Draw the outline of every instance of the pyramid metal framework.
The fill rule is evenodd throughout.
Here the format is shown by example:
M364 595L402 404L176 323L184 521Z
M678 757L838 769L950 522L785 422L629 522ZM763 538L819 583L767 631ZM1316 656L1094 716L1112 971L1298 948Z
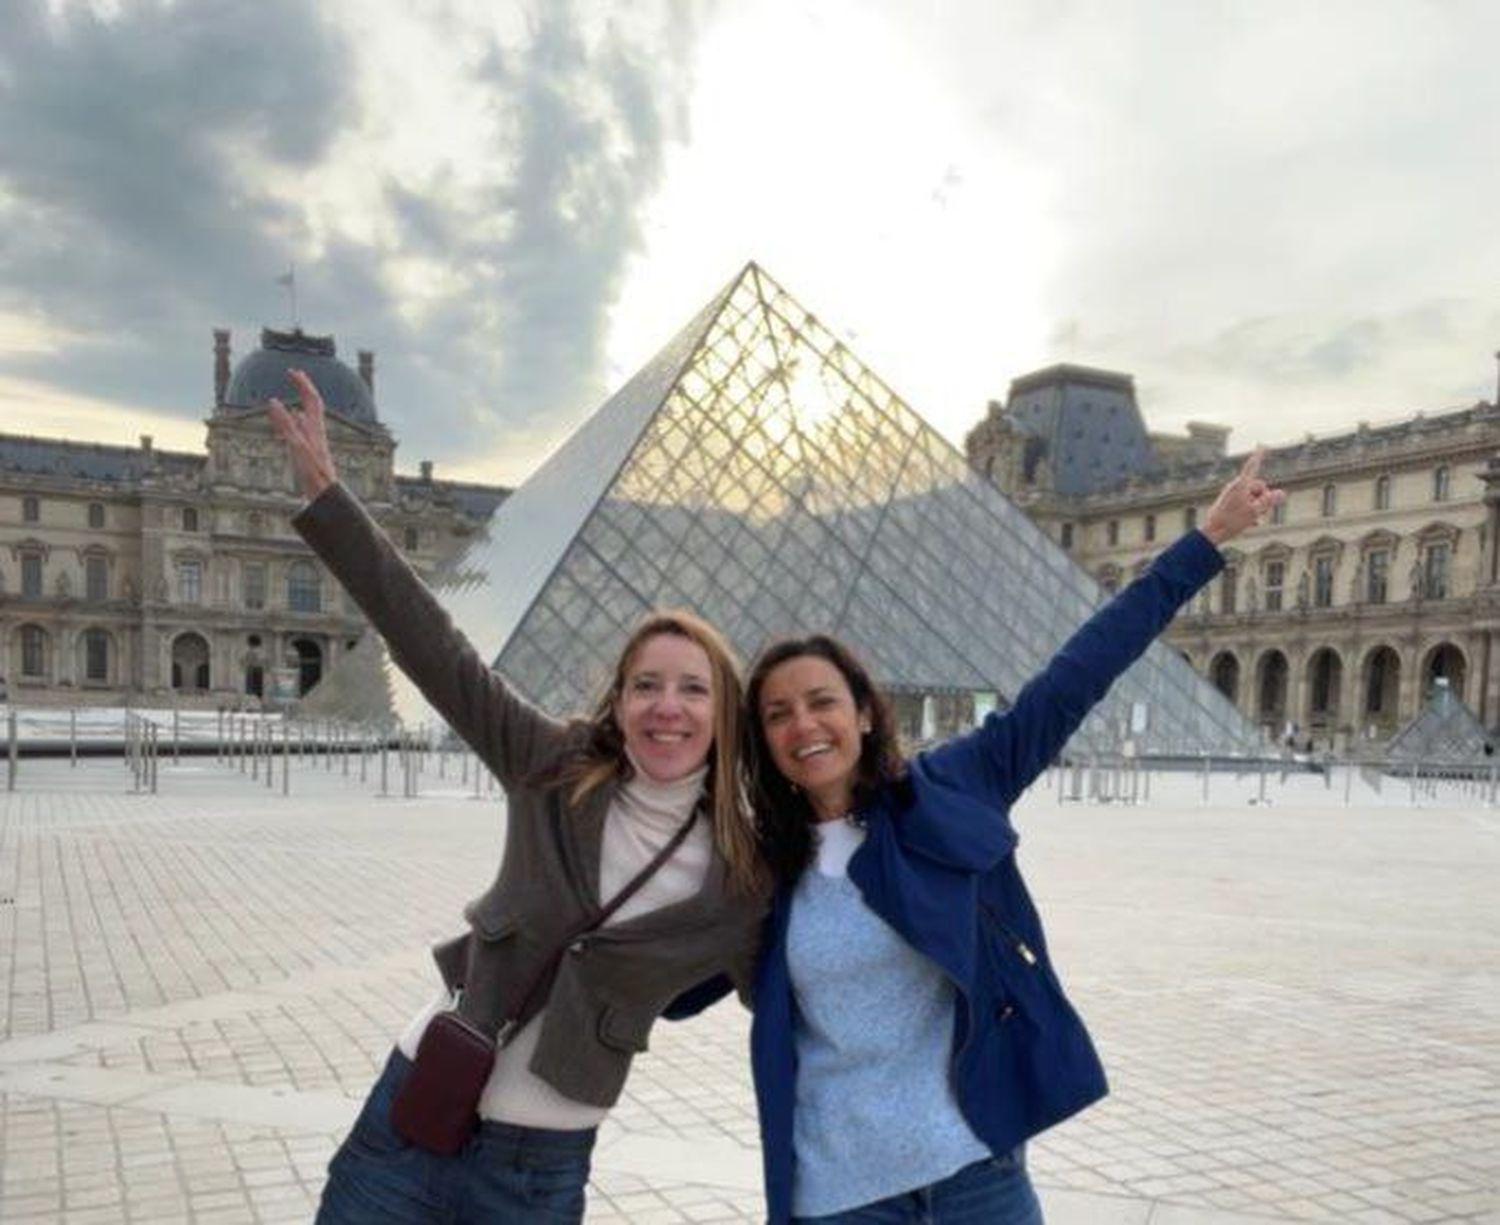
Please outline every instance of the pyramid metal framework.
M975 706L1004 705L1104 598L1099 586L811 314L752 262L498 509L485 535L438 578L439 591L453 618L517 689L543 708L560 713L585 710L602 690L624 637L648 608L685 605L720 626L747 660L778 635L826 631L852 644L883 684L899 694L973 697ZM1142 752L1256 753L1260 733L1176 653L1156 643L1079 733L1096 750L1118 746L1137 702L1147 711L1133 738ZM409 720L418 712L410 685L398 683L398 711Z
M1423 710L1394 736L1386 747L1386 761L1392 764L1489 766L1497 763L1494 753L1494 744L1478 717L1453 694L1445 678L1438 678L1436 688Z

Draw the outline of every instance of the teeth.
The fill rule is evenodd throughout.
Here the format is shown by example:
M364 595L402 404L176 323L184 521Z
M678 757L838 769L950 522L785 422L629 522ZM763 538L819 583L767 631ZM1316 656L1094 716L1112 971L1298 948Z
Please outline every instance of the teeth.
M793 757L798 760L803 760L809 757L831 751L832 745L825 743L811 745L794 751Z
M654 741L675 742L686 740L688 737L687 733L647 732L647 738Z

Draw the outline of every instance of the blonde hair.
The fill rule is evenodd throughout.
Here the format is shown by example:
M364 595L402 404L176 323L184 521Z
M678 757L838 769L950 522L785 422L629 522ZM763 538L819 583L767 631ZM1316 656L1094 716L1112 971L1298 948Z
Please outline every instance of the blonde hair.
M581 756L564 771L563 781L570 785L569 799L576 806L607 781L628 779L633 771L624 751L624 737L615 714L631 666L645 642L662 634L681 637L701 647L709 659L712 688L713 728L705 787L714 842L726 864L731 887L734 892L755 895L767 888L769 877L756 840L740 758L743 710L740 664L726 639L705 620L683 609L662 609L648 614L631 634L620 653L612 680L588 720L589 734Z

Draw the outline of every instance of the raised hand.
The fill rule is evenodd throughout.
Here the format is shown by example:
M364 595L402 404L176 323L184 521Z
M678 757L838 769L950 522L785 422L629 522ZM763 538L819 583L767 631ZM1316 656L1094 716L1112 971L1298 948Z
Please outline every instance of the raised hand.
M299 487L308 500L314 499L338 479L327 436L324 403L316 387L304 371L293 368L287 372L298 392L299 402L291 410L276 396L268 399L268 414L272 427L287 446Z
M1258 523L1273 507L1286 499L1285 491L1269 484L1260 474L1265 449L1257 447L1248 457L1237 475L1224 486L1205 517L1201 530L1217 547Z

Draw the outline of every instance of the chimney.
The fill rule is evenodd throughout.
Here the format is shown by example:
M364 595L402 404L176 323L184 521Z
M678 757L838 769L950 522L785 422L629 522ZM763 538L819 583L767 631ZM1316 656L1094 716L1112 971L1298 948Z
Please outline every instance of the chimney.
M1231 432L1231 427L1196 421L1188 421L1186 428L1190 440L1207 454L1213 457L1222 458L1226 452L1228 438Z
M358 374L373 396L374 392L374 366L375 356L373 350L358 350Z
M433 465L433 461L429 460L422 460L419 465L421 480L425 483L431 483L432 479Z
M216 408L223 408L230 375L230 364L231 356L230 341L231 333L229 329L213 329L214 343L214 403Z
M141 450L148 458L152 456L153 450L153 437L149 434L141 434L139 437Z

